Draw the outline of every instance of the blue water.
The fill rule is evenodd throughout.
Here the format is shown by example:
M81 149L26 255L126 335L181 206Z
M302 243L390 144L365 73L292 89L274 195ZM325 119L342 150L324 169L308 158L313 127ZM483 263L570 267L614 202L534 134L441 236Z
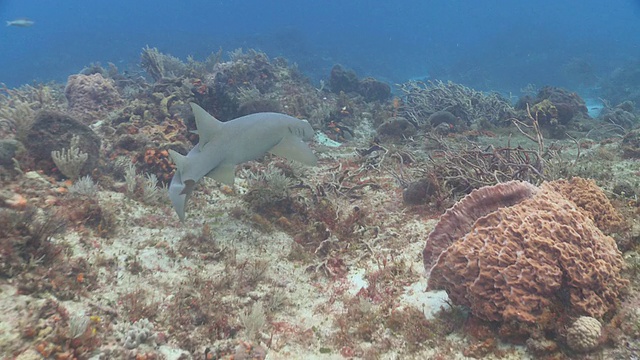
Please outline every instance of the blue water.
M373 76L391 83L426 77L454 80L476 88L516 91L528 84L587 88L617 67L640 56L640 5L638 1L566 0L506 1L486 0L388 1L287 0L277 1L177 1L121 0L99 1L75 0L16 0L0 2L0 20L28 17L36 22L31 28L0 27L0 81L11 87L35 81L61 81L93 62L114 63L122 70L137 71L140 51L146 44L181 58L191 54L198 60L221 48L226 52L239 48L255 48L266 52L270 57L283 56L298 64L305 74L314 80L326 78L332 65L340 63L364 76Z

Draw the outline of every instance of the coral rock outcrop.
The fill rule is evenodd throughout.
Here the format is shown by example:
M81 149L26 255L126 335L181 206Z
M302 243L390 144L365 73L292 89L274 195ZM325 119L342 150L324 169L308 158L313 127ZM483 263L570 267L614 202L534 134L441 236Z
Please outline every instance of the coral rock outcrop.
M43 171L48 174L55 174L53 170L56 166L52 158L52 151L58 151L65 148L70 148L74 137L77 137L77 146L82 152L87 154L88 157L78 175L82 176L90 174L98 165L100 154L101 141L99 136L88 126L67 114L49 110L43 110L38 113L30 130L28 132L24 144L35 163L35 168Z
M428 288L446 290L453 303L469 307L474 316L490 321L525 323L536 323L543 328L556 328L552 321L568 316L583 315L600 318L616 309L619 292L628 283L620 275L624 263L615 241L596 226L603 217L596 218L588 215L591 203L576 204L570 200L577 188L565 195L567 182L545 183L539 188L525 182L510 182L476 190L463 199L444 214L428 239L423 253L425 268L429 273ZM601 207L603 197L601 190L591 183L573 179L573 187L585 186L594 194L581 200L595 199ZM598 211L616 212L612 207L602 207Z
M113 80L104 78L99 72L91 75L80 74L69 76L65 90L65 95L68 102L69 110L77 117L86 122L93 122L99 119L110 111L114 110L121 106L123 102L114 84Z

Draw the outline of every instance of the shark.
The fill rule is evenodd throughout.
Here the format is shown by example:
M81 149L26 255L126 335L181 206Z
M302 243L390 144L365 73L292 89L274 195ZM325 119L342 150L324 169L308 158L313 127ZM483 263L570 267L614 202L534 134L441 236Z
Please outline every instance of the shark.
M187 203L197 183L206 176L230 186L234 184L236 165L259 158L267 153L312 166L317 165L317 157L305 142L313 139L314 131L309 122L282 113L262 112L243 116L223 123L194 103L190 103L194 115L199 142L185 155L169 149L170 156L175 165L176 170L168 189L169 197L180 220L184 222Z

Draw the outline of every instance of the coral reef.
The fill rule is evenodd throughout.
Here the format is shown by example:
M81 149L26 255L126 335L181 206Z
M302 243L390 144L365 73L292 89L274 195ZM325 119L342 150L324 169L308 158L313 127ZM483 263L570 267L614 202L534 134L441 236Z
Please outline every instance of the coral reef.
M78 146L79 140L78 136L74 136L70 143L69 148L64 148L58 151L55 150L51 152L51 156L54 162L61 173L70 179L75 180L79 175L84 165L88 158L88 154L81 151Z
M369 77L363 79L359 81L358 88L358 93L362 95L366 101L383 101L387 99L391 96L391 89L389 85L381 81Z
M128 349L134 349L143 344L148 342L153 345L155 342L156 335L154 331L154 326L149 320L145 318L134 322L123 334L122 343L123 346Z
M70 112L85 123L92 123L103 118L109 111L113 111L124 104L117 90L113 81L109 78L105 79L100 73L89 75L85 75L81 74L73 75L68 78L65 93L68 103Z
M440 81L418 82L403 83L399 88L404 94L403 116L418 126L428 123L430 115L440 111L447 111L455 117L460 119L459 123L468 126L474 124L485 124L500 125L512 118L518 117L517 113L508 100L495 93L488 94L468 88L462 85L450 82L446 83Z
M636 159L640 158L640 129L635 129L625 134L620 145L623 152L623 157L628 158Z
M595 349L600 343L602 332L602 325L597 319L587 316L581 316L567 329L566 336L566 344L573 350L580 353L589 352Z
M550 102L551 106L555 107L557 114L557 120L560 124L565 125L574 120L588 117L588 111L584 101L577 93L568 91L561 88L546 86L539 90L536 99L536 104L540 103L546 100Z
M529 108L531 115L538 121L541 128L552 138L565 138L568 130L572 128L579 127L580 123L590 118L588 114L588 110L583 99L577 93L573 93L559 87L546 86L539 90L535 99L525 96L518 101L516 108L520 110L525 110Z
M536 324L542 330L558 329L566 315L585 315L601 318L616 311L620 291L629 283L621 277L624 262L614 240L602 232L585 213L561 193L554 190L554 183L544 184L538 189L527 183L513 182L475 190L445 214L429 237L423 254L425 267L429 273L429 289L445 289L453 303L469 307L473 315L481 319L509 324L514 322ZM594 204L582 204L583 209L601 208L600 196L596 196ZM600 192L589 183L575 181L572 186L585 186L587 191ZM558 183L561 188L566 184Z
M223 58L220 50L204 61L182 60L146 46L140 59L147 75L91 64L66 87L79 95L77 109L100 107L83 119L65 101L63 84L40 84L0 90L0 318L0 353L17 358L95 359L230 358L387 358L528 357L563 358L585 350L600 358L631 358L640 341L637 310L638 226L632 221L638 214L634 163L616 157L622 146L634 146L634 139L621 140L623 122L630 122L634 109L627 103L616 106L604 121L569 126L576 141L545 142L531 118L497 94L480 92L458 84L438 82L403 84L397 98L389 98L388 84L339 68L315 85L283 58L269 58L263 52L235 50ZM268 155L238 167L234 189L207 178L191 201L194 217L180 224L168 205L164 188L175 166L167 156L169 149L184 153L199 142L189 102L197 102L222 120L257 111L277 111L308 120L318 135L313 147L320 160L317 167L303 168ZM476 188L516 179L531 183L510 182L473 192L444 215L426 246L420 240L433 226L440 210ZM566 178L580 171L619 195L610 203L593 181L575 178L533 186L549 179ZM53 151L59 160L88 157L78 176L52 160ZM581 325L580 316L591 316L603 325L599 332ZM602 233L612 233L631 267L625 272L613 240ZM89 90L105 91L109 102L97 105ZM628 274L632 279L629 293L617 304ZM448 289L451 300L442 292L424 292L428 284ZM545 98L546 110L559 113L557 104ZM500 343L501 339L528 345L524 348ZM431 279L423 277L422 266L433 269ZM592 137L602 128L601 144ZM424 250L425 262L414 255Z
M101 139L90 128L74 118L66 114L53 111L44 110L38 113L32 126L26 136L24 144L35 163L35 168L40 169L51 175L55 166L52 156L52 151L59 151L62 149L69 149L74 138L76 139L75 147L81 152L87 154L87 158L77 176L83 176L88 174L97 167L100 154L100 149Z
M354 71L345 69L340 65L335 65L331 70L329 81L329 85L332 91L336 93L344 92L346 93L353 92L357 92L359 83L359 79Z
M442 187L448 189L456 195L460 194L464 195L480 187L513 180L521 180L533 183L538 183L545 180L548 172L546 168L552 154L548 152L543 154L539 151L517 147L495 147L491 145L483 147L476 143L469 142L463 146L449 143L433 136L428 136L439 148L433 151L434 155L431 159L433 169L432 173L436 176Z
M376 131L378 138L382 141L397 140L401 140L409 138L417 134L417 129L412 123L407 120L403 118L391 118L386 121L377 128Z
M628 100L613 107L605 107L599 115L599 119L605 123L615 125L623 128L624 129L633 129L640 121L638 117L635 113L635 107L633 103Z
M601 90L603 98L614 104L626 101L631 101L637 104L640 104L640 91L637 86L640 81L640 60L633 60L613 70L610 75L601 81Z
M4 138L13 134L17 140L23 141L35 118L36 113L42 109L64 111L67 107L63 92L63 85L52 83L48 84L24 85L15 89L10 89L6 88L0 89L0 138Z
M451 112L442 110L444 111L437 111L429 116L427 121L431 126L435 128L442 124L444 124L453 129L456 125L461 126L465 125L461 123L460 119L453 115Z
M365 101L383 101L387 99L391 96L391 89L389 85L376 79L370 78L359 79L354 71L345 69L340 65L335 65L331 70L329 81L329 86L332 92L337 93L343 92L346 93L356 93L364 97Z
M8 166L13 164L13 159L19 154L25 151L23 144L17 140L13 139L2 139L0 142L0 165L4 166Z
M434 199L439 194L439 184L429 177L426 177L410 183L409 182L403 192L403 203L410 205L423 205L429 203L429 201Z
M443 215L434 229L430 234L423 252L423 260L425 269L429 272L443 252L457 241L470 232L476 220L501 208L512 206L523 200L531 197L539 191L536 187L526 182L511 181L506 183L501 183L491 187L484 187L473 191L462 200L457 203Z

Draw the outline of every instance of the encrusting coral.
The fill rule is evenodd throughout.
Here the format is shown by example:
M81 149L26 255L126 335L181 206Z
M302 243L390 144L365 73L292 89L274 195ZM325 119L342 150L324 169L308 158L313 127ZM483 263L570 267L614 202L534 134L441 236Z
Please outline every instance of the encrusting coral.
M624 266L623 258L612 238L604 234L597 226L601 223L606 225L608 216L615 218L620 215L605 214L615 212L602 193L593 183L579 179L547 183L538 188L526 182L510 182L475 190L446 213L429 237L423 254L425 267L429 273L428 288L446 290L453 303L469 307L474 316L487 321L536 323L543 330L557 328L549 319L562 319L566 316L585 315L600 318L616 309L619 293L628 283L619 275ZM590 192L579 205L571 201L572 194ZM566 188L570 182L572 188L568 196L556 190Z

